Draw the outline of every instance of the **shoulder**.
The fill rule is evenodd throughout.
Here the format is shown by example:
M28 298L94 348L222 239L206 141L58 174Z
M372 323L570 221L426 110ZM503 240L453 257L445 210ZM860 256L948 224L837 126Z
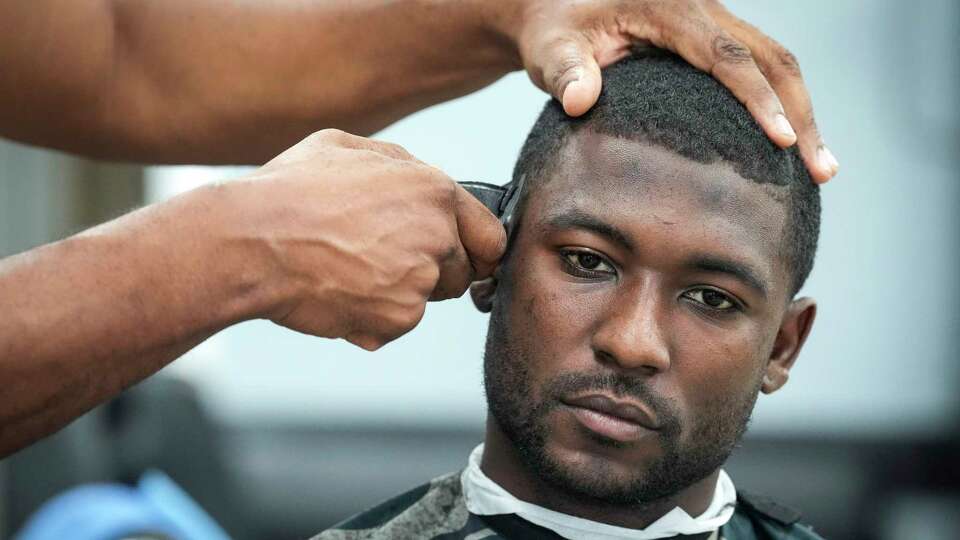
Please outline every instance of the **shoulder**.
M723 539L731 540L825 540L813 531L811 527L800 522L801 516L799 511L781 504L766 496L738 490L736 512L728 524L723 527Z
M397 496L340 523L313 538L313 540L382 540L394 538L430 538L459 531L467 526L469 514L463 499L459 473L452 473L440 477Z

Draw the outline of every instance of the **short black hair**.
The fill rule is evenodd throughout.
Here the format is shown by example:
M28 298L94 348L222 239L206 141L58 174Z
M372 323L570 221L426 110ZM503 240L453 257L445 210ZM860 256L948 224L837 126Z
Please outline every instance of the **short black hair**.
M603 89L596 105L583 116L576 118L567 117L557 100L549 100L522 146L513 174L514 181L525 175L526 196L531 192L530 188L549 175L563 148L573 133L585 129L601 134L656 144L694 161L706 164L722 160L731 164L739 175L759 183L771 184L784 193L781 199L788 213L782 249L793 274L793 295L802 287L812 268L817 245L820 221L820 189L812 180L795 146L785 150L772 143L742 104L724 87L709 75L693 67L677 56L664 52L652 51L627 58L603 70Z

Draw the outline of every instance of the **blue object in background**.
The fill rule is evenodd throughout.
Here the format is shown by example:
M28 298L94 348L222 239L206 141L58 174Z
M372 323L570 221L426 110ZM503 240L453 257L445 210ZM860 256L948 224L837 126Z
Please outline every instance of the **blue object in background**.
M15 540L59 540L65 538L76 540L116 540L132 536L148 535L166 537L175 540L229 540L229 536L216 524L196 502L167 475L158 471L147 471L136 487L119 484L90 484L71 489L45 503L28 521Z

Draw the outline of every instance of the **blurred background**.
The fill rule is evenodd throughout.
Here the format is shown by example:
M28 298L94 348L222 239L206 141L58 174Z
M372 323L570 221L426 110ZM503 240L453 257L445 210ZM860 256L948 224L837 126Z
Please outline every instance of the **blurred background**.
M789 47L800 59L825 139L842 162L841 174L823 190L823 229L816 267L804 293L819 299L820 311L813 333L785 390L759 400L752 429L728 466L739 487L765 493L804 511L805 519L830 539L960 539L960 365L957 342L960 331L960 130L960 4L951 0L762 2L729 0L728 7ZM44 501L73 485L94 481L132 482L148 467L167 472L237 539L303 538L384 498L464 465L469 450L481 441L485 409L481 384L482 348L487 322L465 298L429 306L424 322L409 335L375 353L278 329L267 322L243 323L212 338L151 379L42 442L0 462L0 538L9 538ZM240 175L244 168L152 167L99 163L0 141L0 256L12 255L209 181ZM460 180L508 181L518 149L546 98L520 74L513 74L479 93L419 113L378 134Z

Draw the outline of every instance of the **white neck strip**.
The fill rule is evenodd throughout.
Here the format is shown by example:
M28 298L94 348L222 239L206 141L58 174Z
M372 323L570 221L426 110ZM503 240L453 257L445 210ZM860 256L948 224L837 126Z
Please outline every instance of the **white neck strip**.
M519 500L484 474L480 467L483 450L483 443L471 452L467 466L460 478L468 511L476 515L515 514L528 521L551 530L565 538L579 540L653 540L672 537L678 535L692 535L715 531L728 522L734 513L736 498L736 492L732 481L724 471L720 471L712 502L704 512L695 518L678 506L644 529L630 529L593 521L568 515Z

